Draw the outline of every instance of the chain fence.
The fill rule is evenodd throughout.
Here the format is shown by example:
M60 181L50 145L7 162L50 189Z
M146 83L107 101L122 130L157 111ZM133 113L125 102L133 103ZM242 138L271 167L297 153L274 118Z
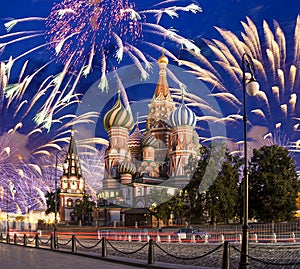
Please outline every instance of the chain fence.
M50 248L59 251L70 251L75 254L81 252L88 254L92 252L94 257L95 253L101 258L108 256L127 257L135 259L148 260L148 264L153 264L154 262L165 262L173 264L178 264L179 259L181 264L219 268L229 268L234 269L239 267L239 260L241 255L240 244L236 242L232 243L226 242L219 244L214 244L182 243L177 244L161 242L155 236L149 237L147 242L135 242L126 240L120 241L115 241L109 240L104 237L97 239L88 239L78 238L74 235L69 238L65 237L55 239L52 233L49 238L45 236L41 237L37 233L33 238L25 235L19 236L15 234L12 236L0 234L0 243L5 243L38 248ZM293 269L300 268L300 243L284 243L271 244L249 243L249 253L248 258L251 265L251 269L256 269L286 268Z

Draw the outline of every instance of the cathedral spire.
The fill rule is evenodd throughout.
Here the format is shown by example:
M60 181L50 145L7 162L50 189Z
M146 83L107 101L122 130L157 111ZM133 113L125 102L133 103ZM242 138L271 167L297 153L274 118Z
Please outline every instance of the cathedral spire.
M63 165L63 174L60 178L60 184L61 188L60 197L60 221L65 222L74 221L73 216L74 212L73 211L75 207L83 198L85 191L85 183L84 179L82 175L78 153L75 139L74 135L75 131L73 127L72 127L69 145L65 161Z
M170 91L167 80L166 72L168 63L168 58L164 55L164 51L161 56L158 60L158 64L160 69L159 73L159 77L155 92L154 93L154 98L157 99L166 99L170 101L172 101L172 99Z
M74 134L75 132L74 127L72 127L68 150L67 155L65 162L65 164L67 164L64 170L64 175L69 176L67 177L74 176L75 176L79 178L82 177L81 167L80 164L77 148L75 139Z

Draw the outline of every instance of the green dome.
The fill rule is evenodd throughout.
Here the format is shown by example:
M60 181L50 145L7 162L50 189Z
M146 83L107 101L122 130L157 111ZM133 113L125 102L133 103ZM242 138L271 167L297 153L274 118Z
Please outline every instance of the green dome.
M130 131L133 128L134 124L133 118L131 113L132 112L125 109L120 99L120 93L118 93L118 99L111 110L108 111L105 115L103 120L103 124L106 131L107 131L112 127L122 127L126 128Z
M126 158L119 164L118 169L118 173L121 174L129 174L134 175L136 172L136 168L134 164L127 158Z
M152 136L151 132L149 128L146 133L142 139L141 142L142 147L153 147L154 149L155 145L156 147L157 141L153 135Z

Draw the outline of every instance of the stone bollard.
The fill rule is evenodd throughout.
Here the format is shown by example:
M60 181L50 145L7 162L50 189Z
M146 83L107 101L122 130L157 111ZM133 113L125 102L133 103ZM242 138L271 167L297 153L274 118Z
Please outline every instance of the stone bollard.
M160 235L157 235L157 240L155 241L160 243L161 241Z
M142 238L140 234L138 237L138 241L141 242L142 240Z
M128 242L131 242L132 240L132 239L131 235L128 235Z
M243 235L239 234L239 241L241 245L242 243L242 236Z
M194 233L191 237L191 243L195 243L196 241Z
M272 235L273 239L273 243L277 243L277 237L276 233L273 233Z
M106 239L104 236L102 239L102 257L106 257L107 255L107 244Z
M149 242L151 240L149 235L147 235L147 242Z
M224 243L224 247L222 261L222 269L230 269L230 245L228 241L225 241Z
M154 244L153 239L150 239L149 244L148 259L148 264L153 264L154 262Z
M168 243L171 243L171 236L169 234L167 238Z
M257 234L254 234L254 239L255 243L258 243L258 238Z
M291 233L292 242L296 243L294 242L296 242L296 237L294 232Z
M207 244L208 242L208 236L209 238L208 234L205 234L204 243Z
M223 233L221 236L221 243L224 244L225 240Z
M182 241L181 240L181 236L182 235L178 234L178 242L181 243Z
M75 235L72 235L72 253L75 253L76 251L76 239Z

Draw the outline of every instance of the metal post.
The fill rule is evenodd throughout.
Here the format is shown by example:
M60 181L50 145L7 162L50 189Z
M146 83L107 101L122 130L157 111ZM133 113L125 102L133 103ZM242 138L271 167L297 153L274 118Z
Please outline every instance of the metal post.
M230 269L230 245L228 241L225 241L224 244L223 256L222 261L222 269Z
M243 216L242 237L242 241L240 262L239 269L249 269L249 261L248 257L249 253L249 227L248 223L249 201L249 190L248 167L247 144L247 121L246 98L246 79L248 84L255 82L254 75L254 66L253 62L251 58L248 54L244 53L242 57L242 69L243 75L242 79L243 89L243 120L244 142L244 173L243 186L244 190L243 209ZM250 74L251 78L246 78L246 70ZM251 95L255 95L254 91Z
M148 264L154 264L154 243L153 239L151 239L149 240L149 244L148 259Z
M104 236L102 239L102 257L106 257L107 255L107 244L106 239Z
M6 228L6 238L10 239L9 238L9 220L8 205L8 194L9 196L8 188L8 184L7 187L7 195L6 200L7 198L6 204L7 210L6 208L7 212L7 216L6 214L7 219ZM8 240L7 240L8 242L10 241Z
M23 245L26 246L27 246L27 238L26 234L24 234L23 239Z
M72 253L75 253L76 251L76 239L75 235L72 235Z
M35 247L38 248L39 248L39 238L37 233L35 236Z
M54 239L52 233L50 236L50 249L53 250L54 248Z
M242 60L243 82L243 120L244 142L244 176L243 183L244 190L243 188L244 193L243 208L243 217L242 236L241 257L240 264L240 268L249 268L248 251L249 226L248 223L248 169L247 164L248 166L247 153L247 126L246 103L246 90L245 67L245 55L247 54L243 54Z
M54 249L57 249L57 175L58 159L58 153L60 152L57 152L55 156L56 156L55 167L55 197L54 208L55 206L54 211L55 215L54 226Z
M14 244L17 244L17 234L14 234Z

